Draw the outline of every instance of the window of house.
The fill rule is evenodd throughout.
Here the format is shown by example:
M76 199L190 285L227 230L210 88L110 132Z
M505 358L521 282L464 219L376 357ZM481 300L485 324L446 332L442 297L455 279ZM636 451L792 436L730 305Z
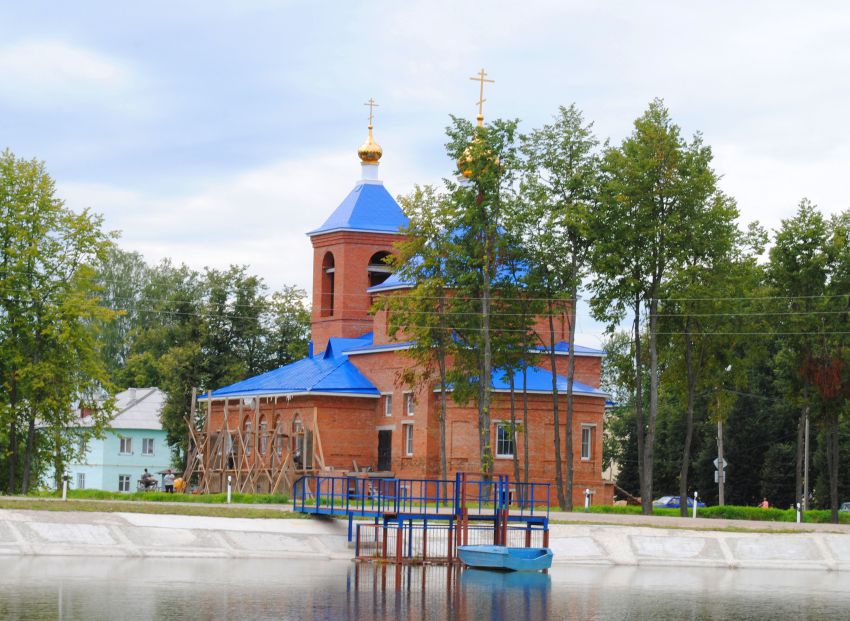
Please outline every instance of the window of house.
M384 406L385 416L392 416L392 395L384 395Z
M404 451L406 456L413 456L413 430L414 426L411 424L405 424L404 427Z
M281 418L278 418L275 431L275 445L274 450L278 457L282 456L284 440L283 422Z
M78 490L81 490L86 488L85 484L86 480L85 473L77 473L77 477L76 478L77 484L76 486Z
M335 285L334 281L335 267L333 253L327 252L323 258L322 267L322 275L320 301L320 316L324 317L333 316L334 312L334 289Z
M581 460L590 460L592 452L592 435L593 427L589 426L583 426L581 430Z
M510 423L498 423L496 427L496 457L511 457L514 455L515 445L515 440Z
M118 492L130 492L130 475L123 474L118 476Z
M251 455L252 449L252 425L250 419L246 419L244 423L244 435L245 451L246 455Z
M405 399L405 411L406 415L410 416L414 416L414 404L415 406L413 395L412 393L407 393L404 395Z
M132 454L132 438L126 437L120 437L120 446L119 450L120 454Z
M154 438L142 438L142 455L154 455Z
M264 415L260 420L258 428L259 436L259 452L262 456L266 454L267 446L267 427L268 427L266 419Z
M81 457L85 457L85 456L87 452L87 440L84 438L80 438L78 446L78 449Z

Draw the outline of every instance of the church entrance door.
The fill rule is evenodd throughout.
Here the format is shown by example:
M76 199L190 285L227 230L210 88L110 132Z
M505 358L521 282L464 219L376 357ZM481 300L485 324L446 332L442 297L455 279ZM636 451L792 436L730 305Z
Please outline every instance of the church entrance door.
M391 468L391 449L392 431L388 430L378 430L378 458L377 471L389 471Z

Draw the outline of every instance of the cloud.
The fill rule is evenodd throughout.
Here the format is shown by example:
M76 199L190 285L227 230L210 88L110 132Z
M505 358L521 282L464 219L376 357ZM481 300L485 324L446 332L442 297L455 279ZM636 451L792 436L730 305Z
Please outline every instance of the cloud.
M0 91L0 99L28 108L48 109L55 108L67 109L81 105L136 112L147 109L142 100L143 79L140 74L127 63L118 59L57 40L23 40L0 47L0 82L4 87Z
M312 286L312 248L305 233L320 226L351 190L360 174L359 163L353 149L276 162L257 168L201 182L199 191L184 195L161 195L127 187L96 183L58 183L58 193L70 208L78 211L87 207L104 216L105 228L122 232L119 244L123 249L141 252L150 263L167 257L197 269L205 267L224 268L232 264L248 264L252 272L262 276L273 289L286 284L296 284L309 291ZM392 166L402 179L415 177L402 161ZM395 194L409 190L390 183L388 189Z

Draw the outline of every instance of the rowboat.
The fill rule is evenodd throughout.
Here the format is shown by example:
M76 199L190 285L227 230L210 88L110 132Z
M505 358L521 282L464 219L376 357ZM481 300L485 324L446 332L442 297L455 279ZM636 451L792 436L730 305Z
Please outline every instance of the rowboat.
M552 566L553 552L548 548L522 548L491 545L465 545L457 548L459 558L465 565L478 568L507 570L512 571L542 571Z

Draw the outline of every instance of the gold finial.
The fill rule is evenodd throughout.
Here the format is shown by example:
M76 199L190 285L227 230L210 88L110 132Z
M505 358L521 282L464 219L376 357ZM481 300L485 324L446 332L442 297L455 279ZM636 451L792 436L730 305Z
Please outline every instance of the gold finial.
M491 79L486 79L487 74L483 68L477 76L471 77L468 79L480 82L480 91L478 104L479 108L479 112L477 118L477 125L482 128L483 125L483 104L486 100L484 98L484 83L495 83L495 81Z
M368 135L367 141L358 149L358 154L362 162L367 163L377 163L380 159L382 155L382 148L378 144L374 142L373 135L373 109L380 106L371 97L370 100L364 104L370 108L369 116Z

